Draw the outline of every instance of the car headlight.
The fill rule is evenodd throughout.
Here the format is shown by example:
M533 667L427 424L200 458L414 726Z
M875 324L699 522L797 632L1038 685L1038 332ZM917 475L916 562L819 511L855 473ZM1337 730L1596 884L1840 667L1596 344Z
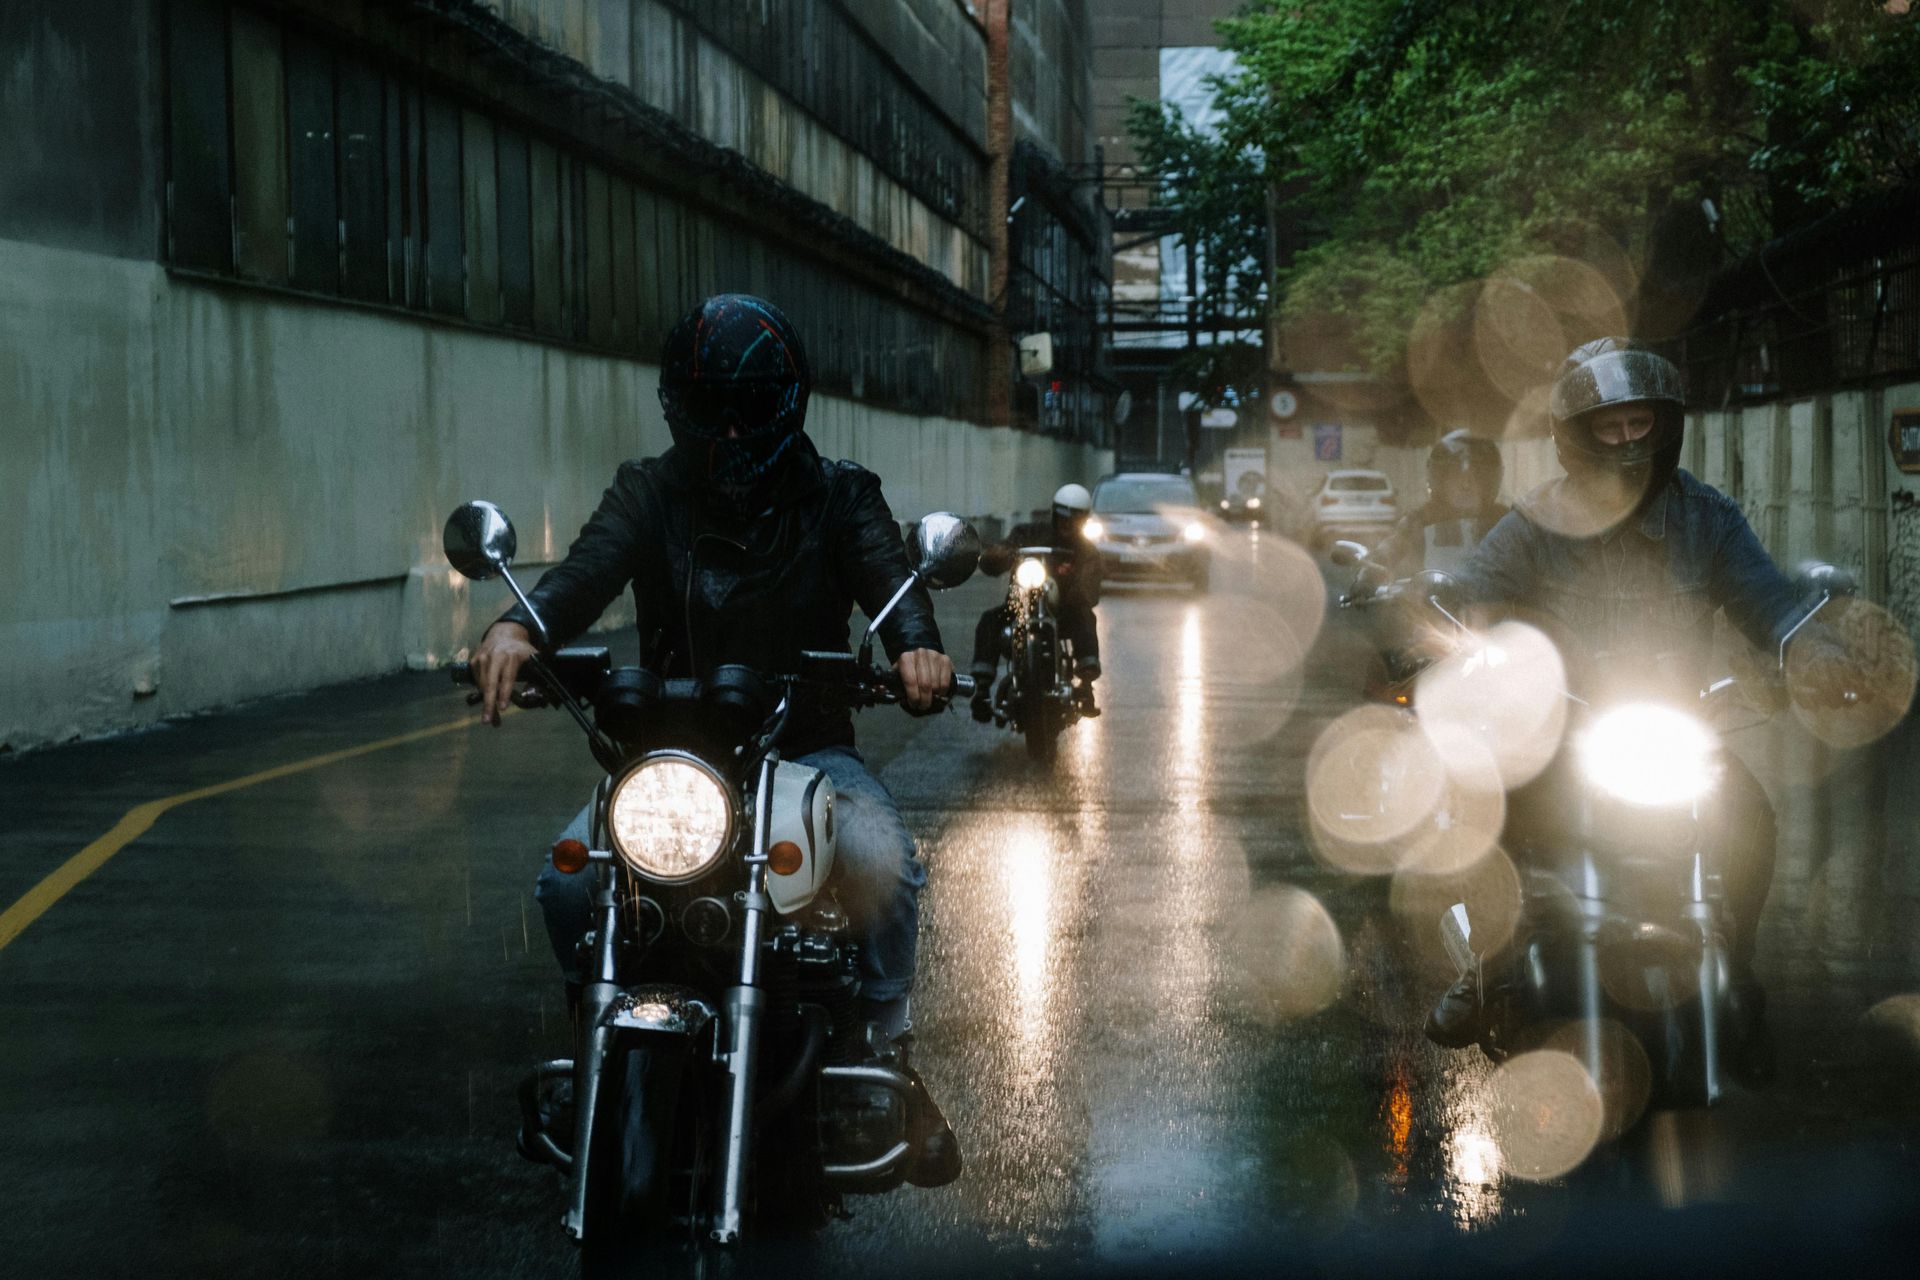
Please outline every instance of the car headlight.
M1187 542L1196 543L1203 541L1206 535L1204 527L1197 521L1184 526L1182 536Z
M1035 589L1045 584L1048 576L1046 567L1042 561L1036 558L1029 558L1021 561L1015 570L1015 581L1019 587L1029 590Z
M1717 736L1697 718L1673 708L1654 704L1631 704L1604 712L1580 734L1577 748L1580 765L1588 781L1614 797L1637 806L1652 808L1689 804L1709 791L1718 779L1719 747Z
M1246 505L1249 510L1259 510L1262 505L1262 500L1258 497L1251 497L1246 500Z
M732 839L734 816L727 788L715 771L694 758L680 753L659 753L645 758L617 782L608 803L608 826L616 852L636 874L655 881L675 884L692 880L706 873L724 856Z
M1089 518L1083 525L1084 536L1087 540L1096 542L1105 537L1106 531L1104 524L1096 518Z

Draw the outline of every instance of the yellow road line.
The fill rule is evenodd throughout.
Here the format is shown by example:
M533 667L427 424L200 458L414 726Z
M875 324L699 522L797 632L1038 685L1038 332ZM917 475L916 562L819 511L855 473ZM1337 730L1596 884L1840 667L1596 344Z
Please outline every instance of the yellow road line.
M6 946L72 889L107 862L124 847L148 831L161 816L178 806L362 756L481 724L479 715L467 718L286 764L220 783L143 803L127 811L114 827L55 869L0 915L0 950Z

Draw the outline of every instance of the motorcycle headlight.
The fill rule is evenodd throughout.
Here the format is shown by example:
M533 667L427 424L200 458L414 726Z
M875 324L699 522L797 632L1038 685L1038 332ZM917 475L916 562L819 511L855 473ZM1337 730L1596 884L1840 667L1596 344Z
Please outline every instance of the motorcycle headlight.
M1650 808L1689 804L1708 792L1718 779L1718 737L1697 718L1671 707L1654 704L1631 704L1607 711L1594 720L1578 738L1578 761L1587 780L1607 793L1630 804Z
M1015 581L1020 588L1031 590L1046 584L1048 576L1045 564L1037 558L1028 558L1020 562L1015 571Z
M733 832L734 811L725 784L714 770L692 757L674 752L647 756L616 783L608 803L608 826L615 850L636 874L657 882L678 883L694 880L708 871L727 853Z

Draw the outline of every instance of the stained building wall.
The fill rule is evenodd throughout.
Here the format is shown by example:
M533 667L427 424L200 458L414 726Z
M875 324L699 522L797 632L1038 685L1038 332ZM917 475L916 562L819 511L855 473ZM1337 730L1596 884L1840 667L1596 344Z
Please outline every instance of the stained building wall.
M874 466L902 520L939 508L1002 517L1040 505L1056 484L1109 466L1098 450L981 424L971 360L987 337L971 297L963 210L917 223L914 202L934 208L942 171L874 159L735 61L691 119L730 141L720 144L657 107L650 129L681 128L684 157L589 101L562 111L516 80L518 66L447 33L400 24L404 3L334 6L26 0L0 8L0 49L10 70L0 141L17 161L0 166L0 534L13 549L0 570L0 748L20 749L252 697L447 658L502 606L499 584L470 587L446 569L437 545L444 514L466 497L492 496L514 516L530 573L559 557L621 461L666 447L650 351L677 310L717 288L784 289L826 371L809 423L821 451ZM734 56L669 4L541 5L539 15L584 54L596 21L660 9L681 24L677 55L712 68ZM830 183L812 189L753 163L763 128L802 147ZM219 94L169 94L183 39L218 49ZM628 36L627 52L666 57L660 42ZM969 137L962 106L942 138ZM761 123L726 135L742 109ZM630 80L615 105L645 100ZM411 29L428 53L394 41Z

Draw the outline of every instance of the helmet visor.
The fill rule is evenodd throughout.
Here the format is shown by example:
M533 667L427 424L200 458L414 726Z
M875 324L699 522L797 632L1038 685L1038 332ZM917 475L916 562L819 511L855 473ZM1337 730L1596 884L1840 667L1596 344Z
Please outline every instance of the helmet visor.
M659 397L671 428L700 439L751 438L780 434L790 429L800 393L799 384L790 382L741 381L733 382L689 382L676 386L662 385Z
M1622 350L1603 353L1566 372L1555 382L1550 399L1550 414L1563 422L1599 408L1632 402L1663 401L1680 408L1685 403L1678 370L1672 363L1654 352L1642 350Z

